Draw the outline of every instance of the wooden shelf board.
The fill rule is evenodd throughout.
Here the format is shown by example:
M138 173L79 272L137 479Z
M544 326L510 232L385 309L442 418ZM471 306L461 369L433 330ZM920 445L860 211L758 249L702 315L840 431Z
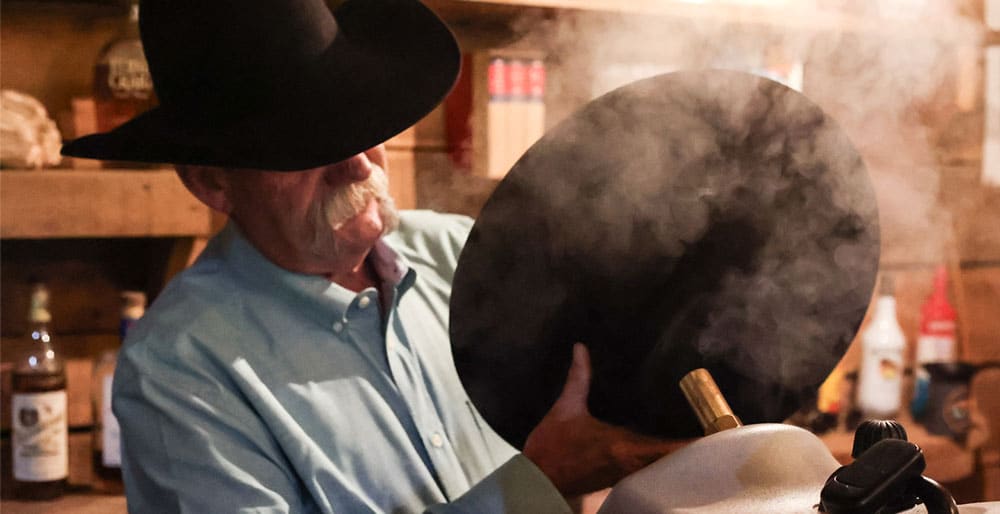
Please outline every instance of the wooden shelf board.
M938 20L933 23L917 20L880 18L828 9L814 9L795 1L777 2L771 4L752 5L736 2L695 2L676 0L426 0L427 4L447 19L459 18L471 11L480 15L494 9L507 15L517 10L530 9L568 10L629 15L656 16L731 23L769 25L790 30L825 32L867 33L887 37L914 37L924 39L951 39L967 37L963 35L968 29Z
M4 506L14 512L25 514L44 514L56 512L72 512L78 514L102 514L127 513L126 497L119 495L88 494L71 494L56 500L48 501L24 501L10 500L4 502Z
M84 237L157 237L204 236L210 233L210 211L188 192L172 170L161 169L141 170L6 170L0 171L0 237L7 239L79 238Z

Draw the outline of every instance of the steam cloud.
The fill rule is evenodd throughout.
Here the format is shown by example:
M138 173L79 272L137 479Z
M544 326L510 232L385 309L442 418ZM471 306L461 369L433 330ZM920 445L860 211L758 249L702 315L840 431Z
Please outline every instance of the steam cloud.
M906 255L894 255L894 262L929 263L940 261L952 228L951 214L939 202L940 176L934 148L943 123L962 109L971 109L977 94L974 49L980 46L983 28L957 2L932 0L884 0L864 2L849 0L712 2L708 1L677 2L679 15L676 19L662 16L562 14L553 19L524 16L515 25L525 38L516 44L529 48L544 49L558 71L548 74L549 124L553 125L588 100L631 81L674 70L718 68L760 72L767 66L803 62L804 93L841 125L865 159L876 188L883 224L883 242L885 249L905 249ZM695 4L779 5L758 16L753 9L730 8L722 21L719 16L691 14L725 7Z
M532 162L531 151L518 165L545 176L500 187L531 189L530 182L545 191L546 219L526 241L508 240L511 255L467 275L496 273L499 279L489 285L508 295L528 290L535 296L515 304L492 303L483 290L461 300L479 300L461 313L479 310L509 320L531 310L551 311L568 298L612 296L626 305L565 314L587 329L554 326L552 319L530 319L504 327L464 320L457 341L497 341L484 373L499 373L504 365L532 367L552 358L529 346L513 352L503 347L562 334L605 343L590 347L597 374L615 377L623 386L658 396L678 377L649 380L650 373L616 366L614 352L644 355L647 363L677 358L677 344L692 345L710 361L722 361L745 378L794 390L814 388L844 352L872 290L879 237L852 223L875 219L873 197L852 174L824 173L828 169L858 169L837 139L844 129L863 157L873 179L888 247L905 240L915 262L933 261L939 256L941 239L913 235L947 237L950 221L937 202L938 178L930 132L921 117L955 74L954 55L966 45L975 44L978 33L971 22L934 4L934 33L918 32L769 30L763 25L720 24L714 20L572 15L550 20L521 20L534 33L522 42L526 47L545 48L558 72L549 75L550 123L560 120L589 99L623 83L675 69L727 68L753 71L765 65L761 57L779 48L788 62L804 61L804 92L841 126L816 121L815 111L795 102L769 104L744 84L713 82L707 96L728 99L729 111L692 114L679 106L699 98L676 98L662 111L685 136L684 141L641 140L644 131L629 123L615 124L615 110L588 116L601 124L601 138L580 137L581 130L556 130L566 139L545 144L574 149L563 165ZM631 298L628 292L658 286L648 272L664 254L683 254L707 239L716 245L695 256L702 262L757 244L753 262L720 265L719 277L669 280L659 284L665 299ZM670 325L661 333L626 329L614 334L600 327L601 317L618 322L650 315L673 316L698 300L712 304L694 341L676 341L695 334ZM614 422L629 418L628 410L642 410L655 419L639 420L639 429L662 425L671 413L669 397L660 405L639 405L615 386L595 382L595 395L621 407L597 413ZM756 163L786 159L768 178L768 165L746 174L727 168L740 161L720 158L719 124L737 141L766 133L753 156ZM614 277L621 291L594 291L558 278L548 290L545 270L517 271L518 264L556 257L581 277ZM807 142L760 121L775 113L801 130L815 129ZM613 173L595 169L588 180L588 163L604 163L608 149L621 156ZM480 405L480 398L503 395L465 384L492 425L505 422L489 418L490 405ZM774 406L758 406L765 419L778 420L791 412L777 400ZM523 218L523 211L493 207L494 220ZM782 214L811 213L775 220L767 209L776 203L786 206ZM458 364L476 368L475 358L458 350ZM516 246L546 245L544 258ZM765 234L745 233L743 220L753 227L770 227ZM730 400L747 405L768 400L749 396ZM554 380L539 389L558 387L562 376L553 368ZM685 270L683 260L673 263L675 275L698 268ZM698 299L699 286L713 291L709 299ZM514 370L504 383L526 380ZM485 227L471 242L492 237ZM667 173L649 162L669 162ZM508 400L525 403L516 389ZM617 338L632 350L606 343ZM856 19L869 19L874 13L860 12ZM870 12L888 1L862 7ZM665 210L664 197L678 202ZM794 11L798 23L810 16ZM515 353L518 362L503 362Z

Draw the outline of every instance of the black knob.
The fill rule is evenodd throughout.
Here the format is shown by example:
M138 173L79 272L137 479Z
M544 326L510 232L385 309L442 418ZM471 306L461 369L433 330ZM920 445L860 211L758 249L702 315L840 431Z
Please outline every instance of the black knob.
M855 432L851 456L856 459L868 449L878 442L885 439L899 439L907 442L907 436L904 426L894 420L866 420L859 425Z

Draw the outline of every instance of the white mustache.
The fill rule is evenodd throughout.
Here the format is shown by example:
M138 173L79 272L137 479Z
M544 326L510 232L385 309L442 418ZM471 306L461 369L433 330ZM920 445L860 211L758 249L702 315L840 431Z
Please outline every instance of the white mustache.
M373 168L371 174L365 181L352 183L339 189L325 201L322 210L327 222L336 230L340 228L343 224L366 209L370 201L374 198L379 204L379 212L382 218L386 233L394 229L398 221L398 217L393 200L389 194L387 174L381 167L372 163Z

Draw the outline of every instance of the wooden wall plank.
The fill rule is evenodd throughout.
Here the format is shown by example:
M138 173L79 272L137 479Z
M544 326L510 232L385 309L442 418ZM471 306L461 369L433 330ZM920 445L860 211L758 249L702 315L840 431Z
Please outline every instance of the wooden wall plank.
M974 364L991 363L1000 363L1000 264L994 266L963 269L962 276L966 299L966 324L959 329L967 331L968 348L966 348L963 358ZM997 427L1000 428L1000 419L996 419Z
M969 208L963 212L958 220L959 251L963 262L981 262L1000 263L1000 187L981 186L968 197Z
M417 206L414 150L388 150L388 169L390 194L394 199L398 209L413 209Z

